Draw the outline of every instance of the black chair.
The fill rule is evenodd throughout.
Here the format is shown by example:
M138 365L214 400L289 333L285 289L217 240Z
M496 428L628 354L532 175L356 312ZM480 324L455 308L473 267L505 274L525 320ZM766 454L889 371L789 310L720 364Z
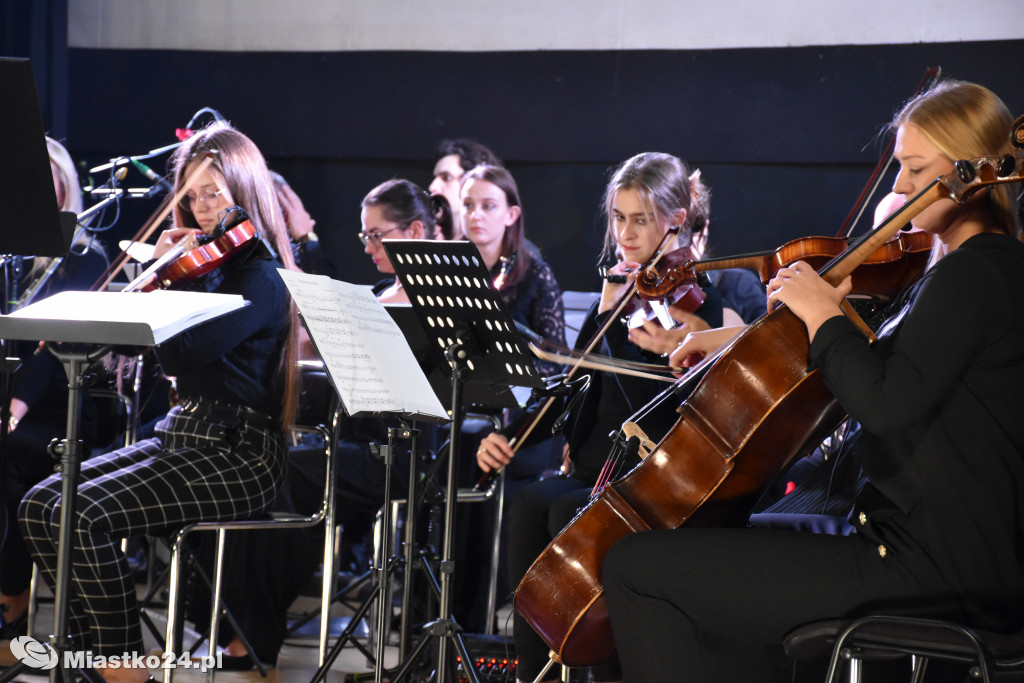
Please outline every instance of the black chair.
M827 620L804 625L789 633L784 640L784 649L791 658L798 660L823 657L831 652L826 682L831 683L841 680L841 662L849 662L849 682L859 683L861 679L861 661L912 657L911 683L920 683L924 678L929 660L933 659L961 663L967 666L971 679L989 683L996 680L1024 680L1024 632L1007 635L969 628L953 622L926 618L877 615L854 620ZM1001 676L1015 675L1012 679Z

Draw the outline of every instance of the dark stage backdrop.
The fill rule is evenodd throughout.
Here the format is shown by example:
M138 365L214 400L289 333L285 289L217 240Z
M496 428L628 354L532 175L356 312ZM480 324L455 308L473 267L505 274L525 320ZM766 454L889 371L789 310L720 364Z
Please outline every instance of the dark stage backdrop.
M945 75L983 83L1002 96L1015 114L1024 113L1020 76L1024 62L1024 41L685 51L561 51L486 53L380 52L310 53L232 53L69 49L66 108L50 102L57 127L66 112L67 130L54 129L75 156L92 166L115 155L136 154L174 142L173 132L202 107L213 107L252 137L303 198L343 280L372 283L377 276L357 240L360 200L373 185L392 177L406 177L424 186L429 182L435 144L444 137L469 136L488 144L506 161L520 185L528 236L542 248L564 289L589 290L598 286L593 268L602 238L601 193L612 166L635 153L654 150L674 153L702 168L713 193L711 247L718 256L772 248L800 235L835 234L866 181L886 139L879 133L896 108L915 91L928 66L941 66ZM133 233L156 206L154 201L128 204L117 228ZM165 157L153 165L163 172Z

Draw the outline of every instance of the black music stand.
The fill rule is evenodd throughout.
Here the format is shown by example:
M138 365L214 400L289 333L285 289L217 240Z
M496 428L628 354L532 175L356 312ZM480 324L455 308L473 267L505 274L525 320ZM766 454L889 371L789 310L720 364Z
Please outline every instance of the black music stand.
M62 363L68 377L68 413L65 439L50 446L60 458L62 500L58 546L58 563L55 583L53 632L50 643L58 658L58 665L51 670L50 682L74 680L64 666L67 660L64 655L71 647L69 634L70 576L74 551L73 525L76 510L77 488L83 454L83 445L79 437L81 417L81 396L87 367L116 345L153 346L192 326L246 305L241 297L191 292L160 292L149 293L68 292L26 307L12 315L0 316L0 338L30 341L46 340L47 347ZM146 307L126 306L124 297L146 297L150 311L168 308L159 303L158 296L172 295L182 309L172 324L166 325L167 317L155 324L145 321ZM74 301L64 317L59 315L54 302L60 299ZM4 679L9 681L14 666L4 672ZM79 346L58 348L53 342ZM92 310L81 302L95 302ZM207 307L212 300L218 305ZM142 315L136 316L125 311L131 311Z
M491 278L475 245L470 242L447 242L420 240L384 240L383 245L427 336L437 364L447 364L451 370L451 423L445 509L444 536L440 569L441 579L439 618L425 625L423 635L392 680L401 680L430 639L439 638L435 680L444 681L449 673L447 643L451 640L463 661L465 674L472 683L477 683L477 675L461 634L461 628L451 616L451 581L454 569L452 558L457 485L456 476L463 411L463 390L475 384L484 394L508 392L508 386L543 387L543 382L533 364L528 346L519 333L499 294L492 285Z
M69 251L77 219L74 213L59 211L50 166L43 123L30 60L0 57L0 88L5 94L5 104L0 109L0 129L5 133L0 143L0 205L5 209L0 222L0 269L5 284L16 281L21 258L27 256L65 256ZM0 335L0 491L6 491L7 459L7 437L13 374L20 365L19 359L10 356L10 338ZM15 292L4 290L0 312L7 313L10 301L17 299ZM4 540L5 530L0 536L0 544ZM6 520L5 529L12 520Z
M416 430L407 426L406 421L447 422L447 414L396 324L368 289L322 276L278 269L295 302L302 322L347 415L390 415L400 419L401 427L388 429L388 443L378 449L385 466L382 534L380 553L381 562L374 573L376 578L375 590L354 613L347 627L315 673L313 681L324 680L331 665L347 642L354 639L354 630L374 600L378 601L378 640L375 658L375 676L378 683L382 681L384 653L388 630L390 576L396 566L390 555L388 532L395 444L398 438L411 440L409 492L411 499L415 491ZM324 612L321 624L325 629Z

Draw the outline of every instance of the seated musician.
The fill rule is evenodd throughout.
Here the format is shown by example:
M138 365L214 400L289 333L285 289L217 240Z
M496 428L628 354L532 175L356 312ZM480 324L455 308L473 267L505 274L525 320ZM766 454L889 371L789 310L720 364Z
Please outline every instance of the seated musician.
M228 533L224 572L233 579L222 586L222 597L252 649L252 655L265 665L275 665L288 630L288 611L307 585L322 559L323 527L306 529L268 530ZM416 239L431 234L437 224L450 231L451 217L443 196L429 195L408 180L393 179L375 187L363 200L361 241L381 273L389 276L373 288L385 303L407 301L401 288L394 288L394 272L379 239L384 234ZM376 418L350 418L343 421L335 448L337 468L336 520L343 525L342 543L359 548L366 542L374 512L382 506L384 494L384 466L371 451L371 443L387 443L387 423ZM322 457L315 447L309 458L299 447L290 453L288 482L275 508L312 515L319 506L324 485ZM253 669L254 664L242 640L226 622L219 634L224 651L221 668L229 670ZM292 190L279 182L276 187L294 242L296 234L307 234L313 223ZM198 628L204 628L208 622L210 594L201 582L196 582L196 589L190 599L190 616ZM402 497L407 489L408 460L405 450L397 449L392 488L393 497ZM202 562L213 563L212 535L203 535ZM309 406L322 411L323 419L328 417L326 405ZM315 263L304 258L307 268ZM325 398L315 391L315 399Z
M756 272L745 268L727 268L704 271L721 296L723 304L723 328L733 327L752 322L764 314L765 289ZM655 318L644 321L642 325L630 330L629 337L632 342L643 349L668 356L691 332L711 329L700 317L674 305L668 311L676 326L666 330L661 320ZM709 255L707 250L710 228L709 221L711 192L705 185L704 190L694 195L692 209L694 216L693 233L690 246L691 257L695 260L707 259ZM693 182L700 182L699 172Z
M601 474L612 446L609 436L666 386L651 379L594 373L582 402L574 403L566 420L568 456L573 467L570 477L543 480L526 486L513 501L509 516L508 574L512 587L517 586L531 564L585 502ZM669 250L688 245L695 219L693 195L707 190L679 158L663 153L645 153L621 163L607 186L604 203L607 214L606 251L621 253L621 261L611 270L615 274L627 274L651 258L665 241ZM519 680L532 681L540 674L548 658L548 648L518 613L513 624ZM484 471L505 466L518 457L508 441L529 419L529 413L508 429L486 436L477 454L477 462ZM600 353L622 359L664 363L660 355L643 351L629 340L626 327L615 317L597 348ZM581 329L578 346L583 347L608 319L627 285L604 282L600 301L591 309ZM657 439L674 423L676 407L664 401L642 425ZM704 303L694 314L713 328L722 324L722 303L714 287L708 287ZM531 432L531 438L542 439L551 435L551 425L565 409L564 403L545 413L544 420ZM620 677L614 665L594 670L596 681L612 681ZM636 464L635 456L620 463L616 476ZM672 227L679 227L678 236L669 235ZM544 680L558 680L553 671Z
M54 460L48 449L50 440L66 432L68 394L67 377L59 360L48 352L38 353L38 344L25 342L17 346L22 364L14 376L8 425L7 457L3 464L3 515L5 532L0 536L0 640L8 640L26 632L32 562L16 523L18 504L29 488L54 472ZM59 266L52 258L35 257L25 269L19 289L21 296L32 296L32 301L24 300L23 306L63 290L86 290L105 267L107 260L104 247L92 232L83 231ZM73 160L62 144L47 136L46 142L58 206L61 210L80 214L83 210L82 192ZM82 404L83 416L80 431L87 451L98 437L95 405L86 397Z
M526 238L524 209L515 179L507 169L484 163L465 172L461 181L459 209L463 236L475 244L512 319L548 340L565 344L565 325L562 293L551 267L545 262L539 249ZM499 539L492 539L497 508L493 500L473 506L473 514L457 514L457 538L473 539L472 543L458 543L455 553L457 570L454 583L453 612L460 625L470 632L483 632L488 626L486 613L489 564L481 559L489 556L488 548ZM515 465L506 470L504 487L507 500L546 471L557 468L562 455L560 445L549 441L521 451ZM492 422L469 419L463 425L461 486L473 486L482 476L473 454L483 435L493 430ZM561 372L560 364L533 359L540 376L550 376ZM506 594L508 581L502 566L498 573L498 596ZM507 546L502 542L500 550L502 558ZM518 415L518 410L512 410L511 417Z
M159 345L156 356L166 372L177 377L182 402L158 425L155 436L83 463L73 535L76 557L70 581L70 632L74 647L106 656L142 651L143 644L134 583L119 545L122 538L176 528L192 522L256 517L272 504L285 472L284 426L291 423L295 402L295 317L288 293L276 269L293 265L281 211L264 158L251 140L226 124L214 124L186 140L173 156L176 189L192 178L193 186L173 211L174 225L161 235L156 251L163 253L189 234L213 234L225 209L239 205L277 253L256 239L195 285L196 290L241 294L251 305L193 328ZM62 480L55 474L37 485L23 499L19 517L24 536L47 581L53 586L57 561ZM112 666L100 670L106 681L141 681L149 678L147 670Z
M995 185L971 194L963 205L940 198L912 219L913 226L936 235L933 262L901 311L888 322L873 347L839 309L850 280L833 288L803 261L781 270L768 286L768 305L786 304L805 325L810 342L809 361L851 417L861 424L860 454L867 480L849 518L856 531L847 537L768 529L682 528L637 533L621 539L604 559L603 583L625 681L777 681L791 678L781 647L784 636L795 627L826 618L851 618L878 612L951 618L993 631L1010 632L1021 628L1024 573L1021 562L1024 425L1017 414L1024 376L1024 256L1017 205L1020 183ZM892 121L900 170L892 190L910 201L936 177L952 172L954 161L1012 152L1008 139L1012 118L1002 101L985 87L948 80L910 101ZM673 357L715 348L694 334Z
M461 200L460 191L465 173L480 165L502 166L501 160L490 148L470 138L443 139L436 148L436 161L432 171L433 177L427 189L430 193L443 195L447 200L454 215L458 217L461 211ZM465 239L460 220L453 223L451 232L443 233L439 231L434 234L434 239Z

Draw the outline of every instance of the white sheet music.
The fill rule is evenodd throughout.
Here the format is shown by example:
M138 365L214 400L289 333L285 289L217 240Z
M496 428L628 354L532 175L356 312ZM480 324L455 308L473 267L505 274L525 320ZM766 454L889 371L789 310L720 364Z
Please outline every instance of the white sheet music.
M297 305L313 343L349 415L364 413L391 412L430 417L444 421L449 419L419 366L401 331L368 287L355 285L320 276L278 269Z
M239 295L169 290L156 290L151 292L111 292L63 291L25 307L7 316L0 316L0 329L4 338L52 341L153 346L197 324L243 307L247 302Z

